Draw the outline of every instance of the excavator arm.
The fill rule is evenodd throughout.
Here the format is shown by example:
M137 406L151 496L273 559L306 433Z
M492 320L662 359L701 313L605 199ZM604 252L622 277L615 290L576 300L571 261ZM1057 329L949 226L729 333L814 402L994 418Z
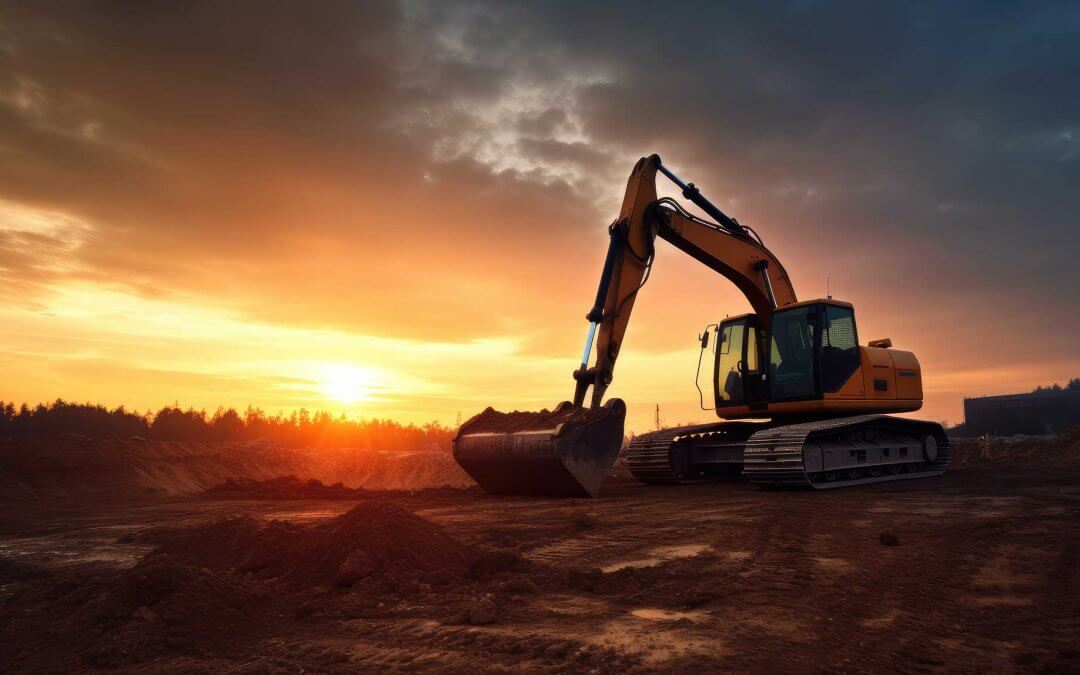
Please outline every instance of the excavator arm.
M583 407L588 390L592 386L591 408L599 407L612 377L637 294L646 281L653 262L655 241L658 236L732 282L747 298L763 327L768 328L774 309L796 302L795 291L783 266L752 231L726 215L704 197L692 183L685 183L660 162L656 154L639 160L629 178L619 218L609 228L609 245L594 305L588 314L589 328L581 365L574 373L575 385L574 407ZM661 172L681 189L682 195L713 218L715 223L695 217L672 199L657 199L656 174ZM594 366L588 366L595 341L597 357Z

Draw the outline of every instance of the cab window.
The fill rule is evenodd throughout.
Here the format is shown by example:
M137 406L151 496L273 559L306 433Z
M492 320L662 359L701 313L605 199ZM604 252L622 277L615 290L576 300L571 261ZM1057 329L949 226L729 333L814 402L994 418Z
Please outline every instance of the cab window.
M815 332L817 324L816 307L809 306L776 312L772 317L769 369L769 384L770 400L774 401L812 397L816 394L816 379L814 354Z
M716 397L718 406L739 403L745 401L742 370L742 363L744 343L747 327L744 322L722 323L719 332L721 341L718 349L716 365Z
M851 308L829 305L825 305L825 327L822 332L821 351L821 371L822 387L825 392L837 392L860 367L860 359L853 312Z
M748 329L745 370L749 373L756 373L758 370L758 347L759 341L758 328L751 325Z

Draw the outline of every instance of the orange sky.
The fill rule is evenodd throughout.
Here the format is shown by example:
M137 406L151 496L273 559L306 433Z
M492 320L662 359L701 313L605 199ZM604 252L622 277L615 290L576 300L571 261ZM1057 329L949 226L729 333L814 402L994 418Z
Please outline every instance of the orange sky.
M568 396L611 222L636 157L653 151L730 213L756 229L785 264L802 299L824 295L827 276L834 296L855 303L861 339L884 337L917 354L925 372L925 418L961 422L961 396L1018 391L1079 375L1076 224L1080 105L1066 75L1031 45L1051 43L1075 67L1077 50L1045 15L975 27L958 43L907 10L863 9L882 32L870 40L851 16L716 9L714 29L739 31L712 41L686 39L674 60L668 30L643 4L602 23L581 7L474 3L369 3L247 9L198 4L166 9L104 7L51 11L45 6L0 9L0 399L35 402L61 398L146 409L165 405L327 409L356 415L451 423L490 404L505 409L551 406ZM701 327L749 308L733 287L675 250L660 249L650 282L639 298L610 395L628 400L630 429L648 429L657 403L665 423L704 421L692 382ZM946 27L964 16L936 16Z

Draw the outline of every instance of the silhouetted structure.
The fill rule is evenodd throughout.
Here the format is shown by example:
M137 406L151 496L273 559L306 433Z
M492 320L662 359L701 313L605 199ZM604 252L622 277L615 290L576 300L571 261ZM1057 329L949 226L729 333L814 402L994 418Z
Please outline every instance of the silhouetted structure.
M70 403L58 400L51 404L40 404L32 408L24 404L17 409L14 404L0 402L0 437L37 437L65 433L76 433L88 436L142 437L156 440L208 442L266 440L285 447L351 447L394 450L429 450L437 448L449 452L453 430L433 422L420 426L381 419L355 420L322 412L311 414L304 408L287 416L268 416L260 409L249 407L242 416L233 409L220 408L210 417L203 411L166 406L155 414L141 414L128 411L122 406L111 410L99 405Z
M1028 434L1035 435L1063 433L1080 424L1080 379L1073 379L1065 389L1057 385L1046 388L1041 387L1030 393L964 399L965 422L962 435L971 436L991 435L1008 436L1016 434Z

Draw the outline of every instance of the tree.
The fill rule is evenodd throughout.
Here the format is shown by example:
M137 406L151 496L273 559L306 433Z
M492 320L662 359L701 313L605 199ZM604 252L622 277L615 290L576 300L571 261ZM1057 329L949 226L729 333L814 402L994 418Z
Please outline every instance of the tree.
M270 418L260 409L249 406L242 416L231 408L219 407L209 419L204 411L182 408L177 404L164 407L156 413L141 414L128 411L123 405L111 410L100 405L70 403L59 399L50 404L39 404L32 408L25 403L16 409L15 404L0 401L0 437L37 437L65 433L76 433L88 436L142 437L165 441L191 441L214 442L266 439L284 447L349 447L361 449L400 450L450 450L453 430L433 421L424 425L404 424L388 419L353 420L342 414L337 416L321 411L313 413L303 409L286 417L279 413Z

